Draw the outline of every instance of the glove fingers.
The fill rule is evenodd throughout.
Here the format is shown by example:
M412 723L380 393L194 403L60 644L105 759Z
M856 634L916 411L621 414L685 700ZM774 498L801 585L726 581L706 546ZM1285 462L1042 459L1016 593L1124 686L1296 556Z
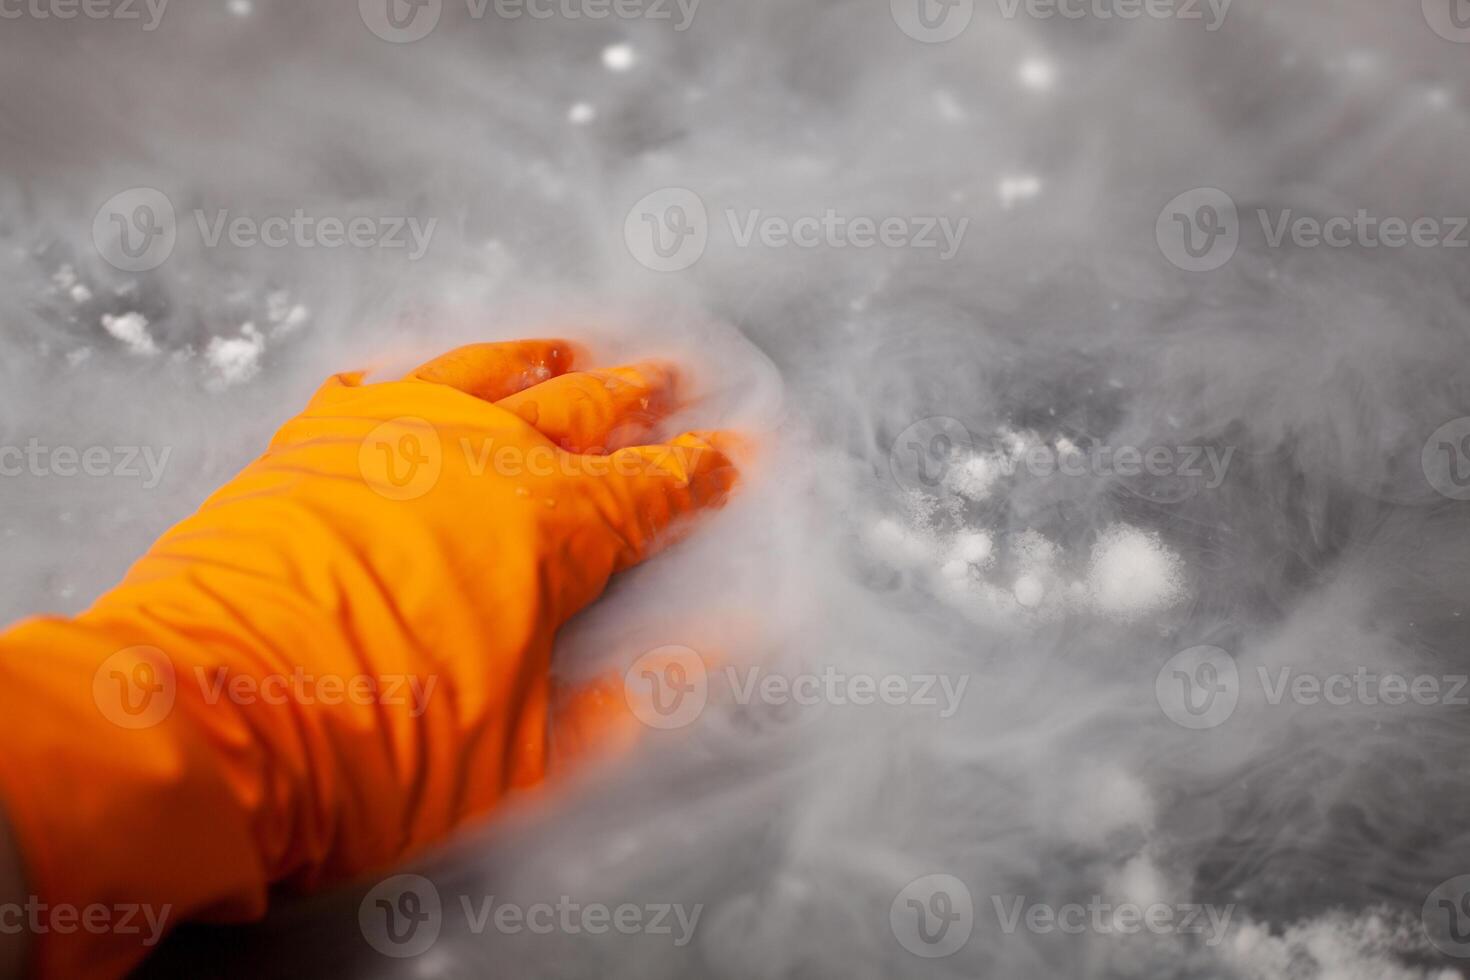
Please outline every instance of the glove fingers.
M569 371L574 358L574 347L569 342L552 339L470 344L436 357L408 374L405 379L446 385L487 401L496 401Z
M670 364L650 361L607 369L565 374L498 400L497 405L517 415L567 451L578 453L600 453L633 443L647 436L657 422L675 407L676 373Z
M609 475L602 477L613 490L622 520L618 528L629 550L619 558L619 569L640 562L671 539L665 533L679 517L701 509L713 509L722 506L739 477L736 467L727 453L739 444L734 434L722 432L692 432L681 435L667 444L629 447L612 454Z

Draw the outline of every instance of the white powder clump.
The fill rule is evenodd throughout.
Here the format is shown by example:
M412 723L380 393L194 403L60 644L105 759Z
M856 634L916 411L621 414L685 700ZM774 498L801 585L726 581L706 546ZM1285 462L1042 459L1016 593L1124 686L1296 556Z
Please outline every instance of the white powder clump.
M111 336L127 345L131 353L148 356L158 353L158 349L148 330L149 321L141 313L131 312L118 316L106 314L101 317L101 325Z
M306 324L310 318L310 311L304 305L291 303L289 294L283 290L271 292L267 297L267 319L271 326L271 334L282 335L294 332Z
M891 518L884 517L875 522L869 529L865 537L869 550L878 557L896 564L927 564L935 559L933 544L921 533L905 527Z
M1087 584L1093 606L1101 612L1124 619L1130 619L1174 605L1184 596L1183 563L1179 556L1165 546L1157 535L1126 525L1114 525L1106 530L1093 548Z
M1237 918L1229 930L1231 936L1218 947L1225 964L1249 978L1299 977L1303 980L1463 980L1460 970L1405 965L1402 953L1407 950L1423 956L1431 953L1420 924L1404 916L1368 910L1353 915L1340 910L1287 926L1278 933L1266 925Z
M972 455L961 460L950 469L945 480L950 489L972 501L979 501L988 497L996 482L1003 474L1005 467L1000 459L992 455Z
M948 561L941 567L941 572L946 578L958 581L964 581L970 577L971 565L962 559L955 558Z
M1017 602L1022 606L1028 608L1034 608L1039 605L1045 593L1045 588L1040 578L1032 574L1023 574L1016 579L1012 589L1013 594Z
M1049 575L1059 551L1058 545L1034 529L1029 528L1010 540L1009 547L1012 560L1023 571L1040 576Z
M235 338L212 338L205 352L205 358L218 374L214 382L221 387L242 383L254 377L260 369L260 358L264 350L265 342L263 336L257 331L252 323L242 325L242 336Z
M954 558L970 565L983 565L989 562L993 548L993 542L990 535L982 531L970 531L959 534L954 540Z

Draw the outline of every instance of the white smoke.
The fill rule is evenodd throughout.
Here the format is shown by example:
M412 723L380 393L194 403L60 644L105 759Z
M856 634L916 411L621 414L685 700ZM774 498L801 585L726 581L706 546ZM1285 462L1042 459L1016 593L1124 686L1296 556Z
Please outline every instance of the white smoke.
M481 16L449 0L433 33L409 44L380 40L351 2L198 2L170 4L159 24L24 18L0 24L0 260L5 272L0 444L169 449L162 479L4 477L5 615L84 608L162 530L254 455L325 374L358 366L390 373L466 340L569 334L609 361L657 353L687 361L707 396L681 423L749 430L762 448L739 499L675 551L630 574L563 634L557 668L566 681L625 668L648 649L684 644L736 673L965 682L956 712L910 700L741 701L721 682L693 725L646 735L635 754L516 808L427 867L447 910L439 943L417 959L382 958L358 934L356 893L282 909L243 954L186 937L169 954L227 967L394 976L1419 978L1454 968L1419 927L1429 891L1470 868L1463 707L1273 698L1280 677L1372 674L1443 678L1465 671L1470 521L1425 480L1420 451L1438 425L1470 412L1464 250L1271 246L1256 215L1464 215L1470 96L1465 47L1437 35L1416 3L1235 0L1213 31L1195 19L1004 16L1009 4L976 4L968 27L945 43L921 43L883 2L716 0L667 7L673 19ZM659 934L473 930L458 899L680 904L703 909L686 945ZM1166 202L1197 187L1223 189L1239 208L1240 244L1223 267L1191 273L1171 263L1155 228ZM140 186L163 192L177 215L177 244L157 269L122 272L94 247L94 221L111 197ZM1230 910L1220 934L1120 929L1106 916L1076 933L1005 925L1015 901L1054 909L1092 902ZM941 873L962 882L973 903L973 932L951 956L916 956L892 916L910 882ZM1222 650L1240 678L1232 715L1210 728L1177 725L1161 703L1160 672L1196 646ZM217 218L293 216L402 220L401 247L321 247L318 226L277 247L240 242ZM708 215L702 255L671 272L634 242L636 202L691 192ZM1055 471L1097 445L1175 451L1167 474L1131 476L1116 457ZM858 219L899 219L902 245L855 246ZM793 244L800 217L820 244ZM932 248L913 237L932 218Z

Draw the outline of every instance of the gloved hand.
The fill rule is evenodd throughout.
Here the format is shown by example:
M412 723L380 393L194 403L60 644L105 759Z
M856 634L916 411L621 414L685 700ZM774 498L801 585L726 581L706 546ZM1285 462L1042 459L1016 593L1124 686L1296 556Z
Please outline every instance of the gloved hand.
M425 365L401 381L366 385L359 374L336 375L271 441L268 451L159 540L116 587L80 617L27 620L0 637L0 786L34 895L49 905L141 905L173 925L184 919L241 920L262 915L272 883L307 888L390 864L494 806L508 791L540 781L548 766L551 647L556 628L602 592L612 574L649 556L683 514L722 503L735 474L716 434L686 434L665 445L635 446L675 401L673 372L657 364L569 374L573 352L565 342L531 341L464 347ZM144 955L152 929L140 914L137 934L45 931L33 938L33 969L45 976L118 975Z

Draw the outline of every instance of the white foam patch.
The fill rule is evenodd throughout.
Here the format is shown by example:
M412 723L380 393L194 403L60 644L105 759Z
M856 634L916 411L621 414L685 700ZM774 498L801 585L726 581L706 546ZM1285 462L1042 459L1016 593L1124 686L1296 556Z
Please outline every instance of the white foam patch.
M1016 579L1012 588L1012 592L1018 604L1027 608L1035 608L1041 604L1046 592L1045 586L1038 576L1031 574L1023 574Z
M205 351L206 360L216 373L212 382L224 387L250 381L259 371L261 358L265 345L264 338L250 322L242 326L241 336L234 338L213 337Z
M1106 530L1094 546L1087 581L1089 597L1094 608L1108 615L1124 619L1132 619L1161 610L1180 601L1185 594L1183 563L1179 556L1164 545L1158 535L1127 525L1114 525Z
M990 534L984 531L970 530L955 536L953 553L953 558L969 565L983 566L992 562L993 540Z
M1402 964L1403 952L1430 953L1419 923L1372 911L1355 914L1336 912L1289 926L1275 935L1267 926L1246 920L1235 928L1233 936L1220 946L1220 959L1250 980L1463 980L1462 972L1443 968L1416 969Z
M310 310L300 303L292 303L289 294L284 291L275 291L267 295L267 321L271 326L271 334L280 336L295 332L307 324L310 319Z
M158 348L148 330L149 320L140 313L130 312L118 316L104 314L101 319L101 324L108 334L125 344L133 354L149 356L158 353Z
M998 457L988 454L978 454L964 457L947 472L945 482L950 489L972 501L980 501L988 497L999 479L1004 473L1004 466Z
M1059 552L1058 546L1035 529L1027 529L1012 540L1010 544L1011 557L1023 574L1031 574L1039 577L1050 574Z
M865 543L874 555L889 562L902 565L914 565L934 562L937 556L936 543L928 536L904 525L891 518L883 517L870 526L865 536Z

